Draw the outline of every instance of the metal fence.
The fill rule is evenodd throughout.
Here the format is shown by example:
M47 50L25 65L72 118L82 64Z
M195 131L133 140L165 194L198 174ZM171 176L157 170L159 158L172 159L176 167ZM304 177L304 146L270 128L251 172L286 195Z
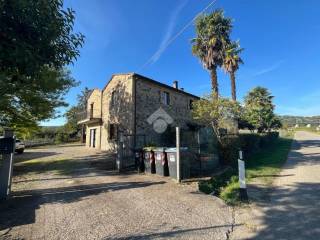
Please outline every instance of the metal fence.
M89 110L84 110L77 113L76 112L76 117L77 121L80 121L88 119L101 118L101 110L97 109L87 109Z
M180 135L180 146L186 149L190 153L186 155L181 154L181 163L183 172L189 172L189 177L197 177L209 175L213 173L219 163L217 143L217 139L211 128L201 128L195 131L181 130Z
M119 137L117 145L118 145L117 154L119 161L120 167L119 165L120 170L125 170L129 169L129 170L136 166L135 157L136 150L139 148L143 148L145 145L145 139L146 139L145 135L135 135L121 134L121 136Z

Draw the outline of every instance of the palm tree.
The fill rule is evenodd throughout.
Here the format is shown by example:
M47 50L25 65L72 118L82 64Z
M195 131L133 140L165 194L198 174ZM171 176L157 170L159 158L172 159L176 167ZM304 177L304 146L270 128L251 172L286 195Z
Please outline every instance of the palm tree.
M231 82L231 87L232 97L233 101L236 101L236 89L235 74L238 69L239 69L239 65L244 63L240 57L240 54L243 50L240 46L238 42L233 42L228 45L226 49L225 54L223 65L224 70L229 73Z
M192 39L192 53L199 58L205 68L210 72L211 78L212 89L214 94L218 97L219 92L218 90L217 71L216 73L217 68L223 65L225 51L224 51L227 45L230 44L230 38L229 36L232 29L231 19L224 17L223 10L216 10L209 15L203 14L198 17L196 21L196 38Z

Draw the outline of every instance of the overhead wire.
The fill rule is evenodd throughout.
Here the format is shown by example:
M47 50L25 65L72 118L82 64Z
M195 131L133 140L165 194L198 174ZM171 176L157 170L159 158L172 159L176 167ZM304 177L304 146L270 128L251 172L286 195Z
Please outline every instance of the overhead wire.
M198 16L202 14L215 4L217 1L218 0L214 0L208 4L205 8L195 15L192 20L190 20L187 24L182 27L180 31L179 31L173 36L169 39L163 47L163 52L166 50L168 46L174 42L185 30L196 20ZM141 71L142 70L152 62L154 58L158 53L158 51L156 51L143 65L139 68L137 72Z

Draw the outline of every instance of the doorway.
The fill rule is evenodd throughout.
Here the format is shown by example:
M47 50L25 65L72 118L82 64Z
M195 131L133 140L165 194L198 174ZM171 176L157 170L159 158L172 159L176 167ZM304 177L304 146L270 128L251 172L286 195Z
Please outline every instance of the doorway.
M96 139L96 129L90 129L90 138L89 147L91 147L95 148L96 144L95 145Z

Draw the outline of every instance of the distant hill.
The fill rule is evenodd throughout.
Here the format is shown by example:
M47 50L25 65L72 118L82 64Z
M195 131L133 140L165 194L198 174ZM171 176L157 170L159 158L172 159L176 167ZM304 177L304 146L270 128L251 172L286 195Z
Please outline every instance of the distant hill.
M294 125L299 124L301 128L302 127L308 124L310 124L313 126L319 126L320 124L320 116L302 117L304 116L294 116L284 115L279 117L283 125L285 125L289 127L296 126Z

